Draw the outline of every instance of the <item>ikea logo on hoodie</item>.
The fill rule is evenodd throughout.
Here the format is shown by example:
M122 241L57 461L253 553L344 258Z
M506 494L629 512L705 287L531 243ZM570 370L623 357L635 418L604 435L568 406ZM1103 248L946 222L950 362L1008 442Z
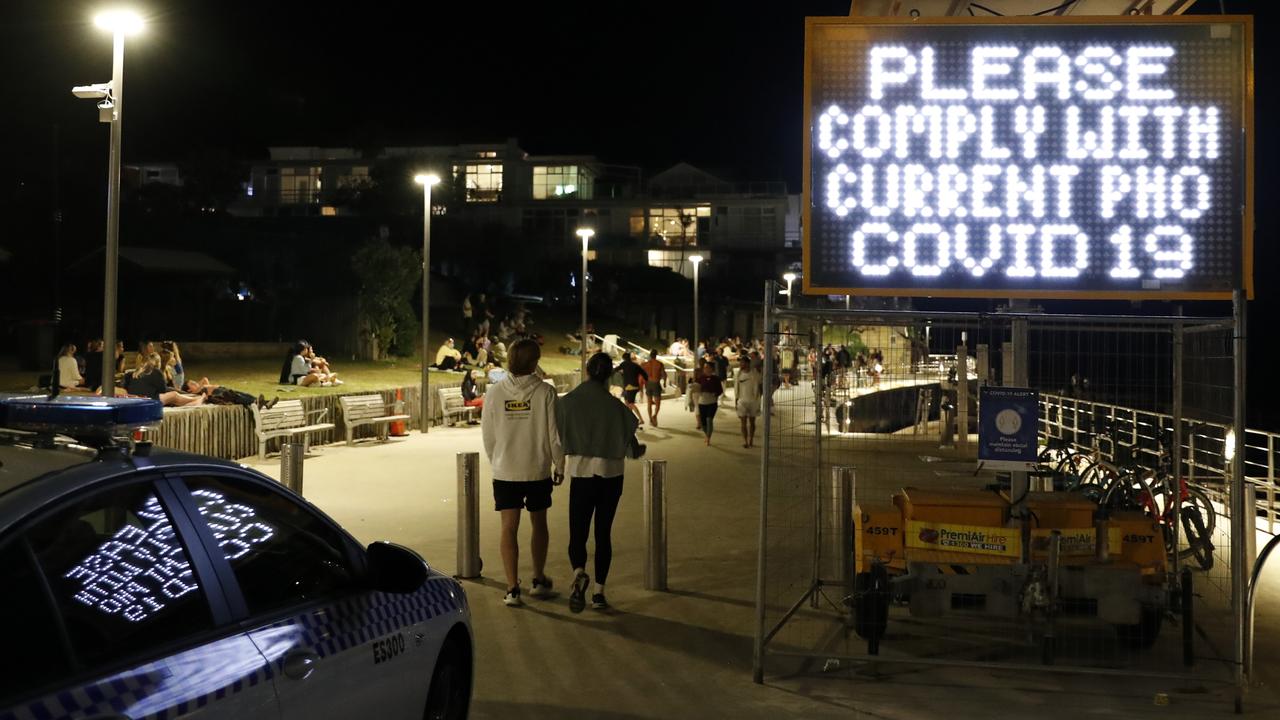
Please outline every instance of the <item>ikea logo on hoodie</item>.
M529 401L525 400L507 400L505 403L505 410L508 412L527 412L531 410L531 405Z

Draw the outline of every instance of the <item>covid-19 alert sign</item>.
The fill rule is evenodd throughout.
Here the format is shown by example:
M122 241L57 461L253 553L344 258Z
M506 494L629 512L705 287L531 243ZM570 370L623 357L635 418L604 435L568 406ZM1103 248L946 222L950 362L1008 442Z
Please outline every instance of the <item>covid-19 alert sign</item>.
M1150 298L1229 298L1234 288L1251 289L1252 119L1251 18L1217 17L1074 19L997 18L987 22L934 19L811 18L806 29L804 290L817 293L925 296Z

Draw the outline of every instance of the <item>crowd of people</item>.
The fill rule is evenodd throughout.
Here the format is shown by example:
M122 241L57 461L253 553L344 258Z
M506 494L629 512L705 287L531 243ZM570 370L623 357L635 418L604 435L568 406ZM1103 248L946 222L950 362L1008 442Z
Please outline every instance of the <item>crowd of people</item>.
M165 407L181 407L199 405L206 403L250 405L256 401L262 406L268 403L262 396L255 399L252 395L214 384L206 377L188 377L179 346L173 340L159 341L144 341L139 343L137 351L130 356L126 351L123 341L117 341L114 350L114 395L145 397L160 401ZM90 339L81 353L75 344L66 344L59 350L50 384L60 392L102 394L105 344L102 339Z
M532 315L521 301L517 303L494 324L496 317L485 293L477 293L473 302L471 293L463 297L462 316L465 340L460 348L453 337L448 338L438 347L431 367L438 370L460 372L480 370L487 374L494 368L499 368L508 361L508 347L519 340L530 339L541 345L543 340L533 329Z

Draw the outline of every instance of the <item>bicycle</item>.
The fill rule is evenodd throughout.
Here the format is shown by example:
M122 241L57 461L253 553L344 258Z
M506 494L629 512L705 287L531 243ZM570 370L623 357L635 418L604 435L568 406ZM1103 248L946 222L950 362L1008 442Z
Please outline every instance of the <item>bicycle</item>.
M1180 524L1181 540L1186 545L1176 549L1178 559L1194 559L1201 569L1207 571L1214 566L1214 545L1212 540L1216 525L1216 513L1210 500L1202 489L1188 484L1184 477L1178 477L1177 512L1180 523L1175 524L1175 506L1172 501L1171 462L1161 443L1159 470L1155 471L1136 465L1116 470L1120 474L1111 481L1103 495L1100 505L1113 510L1131 510L1140 511L1157 522L1161 527L1167 553L1174 556L1174 527Z

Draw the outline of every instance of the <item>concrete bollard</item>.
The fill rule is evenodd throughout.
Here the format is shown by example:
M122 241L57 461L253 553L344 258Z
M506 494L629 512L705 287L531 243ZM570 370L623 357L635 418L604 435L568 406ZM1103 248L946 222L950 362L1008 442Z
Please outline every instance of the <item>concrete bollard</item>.
M667 542L665 482L666 470L666 460L646 460L644 467L643 497L644 503L644 526L646 535L644 577L644 586L646 590L667 591Z
M480 576L483 564L479 552L479 495L478 491L479 461L479 452L459 452L456 456L457 478L457 552L456 578L475 578Z
M283 443L281 447L280 460L280 481L282 485L299 495L303 495L303 462L305 454L305 447L299 443Z

